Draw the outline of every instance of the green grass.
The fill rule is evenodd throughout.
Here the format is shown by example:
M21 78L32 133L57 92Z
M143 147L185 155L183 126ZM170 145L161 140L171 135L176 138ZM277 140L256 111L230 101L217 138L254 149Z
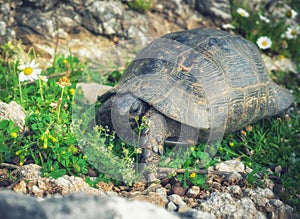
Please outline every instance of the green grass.
M134 1L129 1L128 4L129 8L136 11L140 13L143 13L152 9L153 5L155 4L154 1L155 0L132 0Z

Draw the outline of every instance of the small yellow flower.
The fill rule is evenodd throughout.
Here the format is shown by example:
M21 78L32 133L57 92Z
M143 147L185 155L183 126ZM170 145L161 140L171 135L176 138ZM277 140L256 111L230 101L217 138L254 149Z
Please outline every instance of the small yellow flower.
M127 149L123 149L123 152L126 157L129 155L129 150Z
M19 166L23 166L23 162L19 162Z
M279 57L280 60L284 60L285 58L285 56L280 54Z
M47 144L43 144L43 148L46 149L48 148L48 145Z
M10 48L14 48L12 46L12 42L10 41L8 41L6 45Z
M56 143L57 142L57 138L53 137L51 139L53 143Z
M113 149L113 145L109 145L108 148L109 151L112 151Z
M234 146L234 142L230 141L232 142L229 142L229 146L232 147Z
M192 151L196 150L195 149L195 147L193 146L189 149Z
M20 155L21 152L20 151L16 151L15 154L16 156Z
M59 82L56 83L62 88L67 87L65 86L70 86L71 84L71 83L68 77L64 76L60 78Z
M69 91L71 95L74 95L75 91L74 87L73 89L72 87Z
M68 62L67 58L66 60L65 58L63 61L64 64L67 64Z
M247 136L247 132L243 130L241 130L241 134L245 137Z
M53 171L54 169L54 167L52 165L50 168L50 171Z
M190 178L195 178L196 177L196 173L195 172L191 172L193 173L190 173L189 177L190 175Z
M87 159L87 155L83 155L83 159Z
M19 135L15 132L13 132L9 135L13 138L15 138Z

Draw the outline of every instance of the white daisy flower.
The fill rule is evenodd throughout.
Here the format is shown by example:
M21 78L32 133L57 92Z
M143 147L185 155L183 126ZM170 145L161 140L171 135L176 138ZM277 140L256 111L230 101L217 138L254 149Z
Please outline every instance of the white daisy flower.
M243 17L247 17L245 18L249 17L249 14L245 9L239 8L238 7L237 12L238 14Z
M42 69L38 68L39 64L40 63L36 63L35 60L32 60L31 63L27 63L22 65L19 65L18 68L21 72L20 71L19 78L20 82L26 81L28 80L33 81L38 79L38 75L42 72Z
M263 37L259 37L256 42L259 48L265 50L265 49L269 49L271 46L272 45L272 41L270 40L271 39L265 36L261 36Z
M262 15L259 15L260 20L261 20L267 23L270 23L270 19Z
M295 19L296 18L298 14L295 10L291 9L286 12L286 16L291 19Z
M234 28L236 27L231 24L223 24L222 27L224 29L236 29Z
M47 76L45 76L39 75L39 79L44 82L48 82L48 80Z
M289 26L284 34L284 36L288 39L296 39L297 37L300 33L300 27L298 26L291 26L290 28Z

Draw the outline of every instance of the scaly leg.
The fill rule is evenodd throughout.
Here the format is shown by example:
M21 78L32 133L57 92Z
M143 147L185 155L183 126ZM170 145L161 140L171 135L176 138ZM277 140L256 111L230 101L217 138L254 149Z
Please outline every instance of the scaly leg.
M164 116L157 111L153 108L150 108L145 114L147 126L148 126L143 134L142 139L140 146L142 149L142 155L140 163L142 163L142 170L147 182L152 182L157 181L156 167L158 166L160 159L160 155L162 155L164 150L163 145L165 140L169 135L167 122Z

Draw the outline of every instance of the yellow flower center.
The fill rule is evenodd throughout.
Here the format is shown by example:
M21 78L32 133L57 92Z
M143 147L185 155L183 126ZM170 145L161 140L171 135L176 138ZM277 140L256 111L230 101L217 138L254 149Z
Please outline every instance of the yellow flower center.
M292 30L291 33L291 35L296 36L297 35L297 31L296 30Z
M262 41L262 46L266 47L267 45L268 47L268 42L266 41Z
M24 69L24 74L27 75L27 76L32 74L33 70L31 67L28 67Z
M286 12L286 16L289 18L291 18L292 14L291 10L289 10Z
M16 138L17 137L17 133L16 132L12 132L11 135L12 138Z
M190 178L195 178L196 177L196 173L195 172L191 172L193 173L190 173Z

